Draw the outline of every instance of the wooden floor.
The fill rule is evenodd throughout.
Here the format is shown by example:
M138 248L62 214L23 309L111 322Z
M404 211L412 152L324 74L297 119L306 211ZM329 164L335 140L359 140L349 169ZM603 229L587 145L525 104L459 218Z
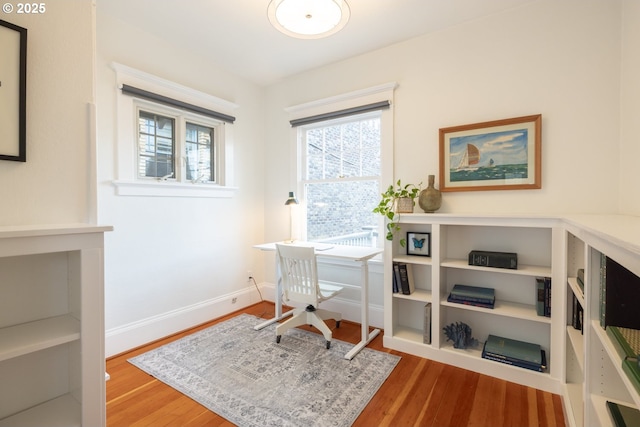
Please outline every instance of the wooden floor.
M383 348L381 334L369 344L370 348L399 355L403 358L353 425L367 427L374 426L492 426L565 426L562 404L560 396L544 392L440 363ZM107 370L111 378L107 383L107 427L159 426L233 426L231 423L175 390L128 363L127 359L211 325L239 314L238 312L190 330L107 360ZM360 340L360 325L343 321L340 328L333 330L334 338L354 343ZM273 317L274 307L272 303L264 302L240 311L266 318ZM332 329L335 324L329 320Z

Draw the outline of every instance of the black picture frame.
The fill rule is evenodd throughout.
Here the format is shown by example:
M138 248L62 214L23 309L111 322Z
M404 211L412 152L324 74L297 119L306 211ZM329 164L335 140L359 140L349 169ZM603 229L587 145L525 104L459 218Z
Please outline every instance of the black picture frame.
M431 257L431 233L427 232L407 232L406 246L407 250L407 255L411 255L424 256Z
M27 29L0 19L0 46L2 46L2 56L0 60L0 109L3 113L0 119L0 160L6 160L22 162L26 162L26 81L27 43Z

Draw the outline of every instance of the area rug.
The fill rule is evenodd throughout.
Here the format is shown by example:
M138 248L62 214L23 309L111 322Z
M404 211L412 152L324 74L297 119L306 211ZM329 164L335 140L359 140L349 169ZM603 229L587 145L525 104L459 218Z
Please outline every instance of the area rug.
M348 426L352 424L400 360L398 356L366 348L350 361L343 357L354 345L336 339L332 339L331 348L327 350L322 335L296 329L286 331L278 345L275 341L275 324L256 332L252 327L264 320L251 315L243 314L133 358L129 362L198 402L233 423L242 426Z

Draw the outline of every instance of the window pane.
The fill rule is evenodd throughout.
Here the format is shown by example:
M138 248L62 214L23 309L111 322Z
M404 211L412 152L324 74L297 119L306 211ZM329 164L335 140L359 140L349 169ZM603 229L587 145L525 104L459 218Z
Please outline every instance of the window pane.
M139 176L148 177L163 177L174 173L175 130L175 122L173 118L162 116L147 112L139 111L138 139L138 172Z
M375 242L372 238L372 233L377 229L377 217L371 212L379 200L378 180L369 181L353 181L321 183L310 183L305 186L305 194L307 205L307 240L315 241L337 237L343 241L360 239L368 243L361 246L374 246Z
M215 129L190 123L186 123L186 169L187 179L198 182L215 181L215 176L213 168L215 149L214 151L213 134Z

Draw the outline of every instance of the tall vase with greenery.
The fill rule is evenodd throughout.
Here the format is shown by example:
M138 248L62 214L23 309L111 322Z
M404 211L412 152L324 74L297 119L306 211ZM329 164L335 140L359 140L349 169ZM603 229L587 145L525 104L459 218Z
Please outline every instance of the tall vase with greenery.
M401 229L398 222L399 214L397 207L399 200L405 198L411 199L411 207L413 209L414 201L420 192L420 183L418 186L411 184L402 185L401 180L398 180L395 185L390 185L385 192L381 194L381 199L379 203L373 210L374 213L377 213L388 219L386 237L387 240L393 240L394 233ZM401 239L400 244L403 248L406 244L406 239Z

